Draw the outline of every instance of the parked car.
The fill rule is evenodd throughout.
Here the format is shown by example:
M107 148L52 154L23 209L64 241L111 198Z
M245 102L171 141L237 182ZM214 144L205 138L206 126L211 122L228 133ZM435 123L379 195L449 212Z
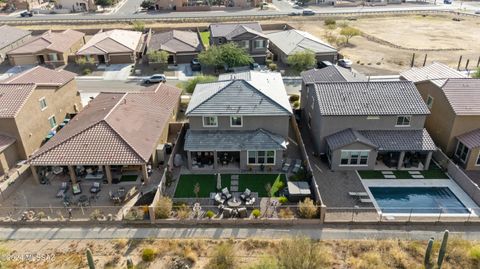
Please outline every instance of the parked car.
M255 63L250 63L250 69L253 70L259 70L261 69L259 64L254 62Z
M144 83L146 84L155 83L166 82L166 77L162 74L155 74L143 80Z
M198 59L196 58L192 59L192 60L190 64L192 71L201 71L201 65Z
M317 62L317 68L321 69L322 68L329 67L327 66L332 66L333 64L329 61L321 61Z
M296 4L295 3L292 7L296 9L302 9L302 6Z
M289 15L290 16L298 16L302 15L302 12L298 11L292 11L294 12L290 12Z
M25 11L19 14L21 15L19 16L24 17L32 17L33 15L33 13L29 11Z
M452 4L453 2L453 0L444 0L444 4Z
M475 13L476 14L480 15L480 9L478 10L476 10Z
M342 67L346 68L350 68L352 67L352 63L353 63L351 60L347 59L341 59L339 60L338 60L337 64Z
M303 14L304 16L311 15L315 15L315 11L314 11L311 9L303 9L302 15Z

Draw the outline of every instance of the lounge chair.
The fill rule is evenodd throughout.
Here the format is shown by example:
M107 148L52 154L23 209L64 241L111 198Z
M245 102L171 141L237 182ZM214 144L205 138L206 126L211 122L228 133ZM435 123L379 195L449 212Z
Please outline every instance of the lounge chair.
M67 192L68 188L68 182L62 182L62 183L56 195L56 198L60 198L64 197L66 192Z
M226 186L223 190L222 188L222 194L226 200L230 200L228 199L232 198L232 196L229 191L227 187Z
M368 193L364 192L349 192L349 195L352 196L357 197L364 196L368 196Z
M250 197L252 198L247 199L245 203L246 206L253 206L255 204L256 198L254 197Z
M372 203L372 200L368 198L360 198L360 202L365 203Z
M283 164L282 169L283 172L288 173L290 169L290 167L291 159L287 159Z
M225 201L225 200L220 193L217 193L214 197L215 202L220 205L223 205Z
M74 195L81 194L82 192L81 185L78 183L76 183L72 185L72 192Z
M247 208L243 207L241 208L239 208L237 212L238 212L238 217L241 218L246 218L248 216L247 213Z
M224 208L222 214L223 214L223 218L228 218L232 217L233 213L233 209L231 208Z
M93 193L97 193L101 190L100 183L101 182L94 182L91 188L90 187L90 192Z
M300 170L302 166L302 161L299 159L298 159L294 161L292 172L294 173L298 173Z
M247 188L246 188L243 194L240 195L240 198L244 201L245 201L251 197L251 191Z

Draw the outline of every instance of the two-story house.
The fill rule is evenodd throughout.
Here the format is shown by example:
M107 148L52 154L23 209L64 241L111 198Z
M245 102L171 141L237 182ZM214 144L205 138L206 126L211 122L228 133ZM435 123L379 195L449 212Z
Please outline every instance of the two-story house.
M263 33L262 28L258 22L251 22L249 23L224 23L212 24L209 26L210 36L210 45L221 45L230 42L235 42L240 47L244 48L251 55L255 62L261 64L265 64L268 48L269 41L266 35Z
M285 150L288 144L287 140L289 127L289 122L292 112L280 73L251 71L241 73L229 74L220 77L218 82L197 84L185 114L189 118L190 128L186 134L184 148L187 154L188 164L188 169L213 169L217 170L226 169L250 169L254 170L269 169L277 169L281 167Z
M53 134L69 115L78 112L81 108L81 101L77 91L76 83L74 79L76 74L64 70L56 71L39 66L14 76L0 83L0 128L0 136L4 137L0 143L0 174L6 172L13 167L16 162L26 159L39 148L49 135Z
M6 53L16 48L31 38L31 32L21 29L13 27L6 25L2 25L0 28L0 33L2 33L2 37L0 40L0 63L6 59Z
M480 170L480 110L479 106L480 94L480 79L474 79L468 78L460 72L441 63L434 63L428 66L420 68L413 68L401 73L402 79L413 81L432 114L427 117L425 126L435 142L449 157L451 157L467 170Z
M436 147L424 126L425 118L430 112L412 82L404 81L378 82L359 81L355 82L320 82L306 83L306 90L301 93L306 95L306 102L302 106L305 117L302 117L304 127L309 129L315 145L315 151L320 154L326 156L332 170L409 169L427 170Z

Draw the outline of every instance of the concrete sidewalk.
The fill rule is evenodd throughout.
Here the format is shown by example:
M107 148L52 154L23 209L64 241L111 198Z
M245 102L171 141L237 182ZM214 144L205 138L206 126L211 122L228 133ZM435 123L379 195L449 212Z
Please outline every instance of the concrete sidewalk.
M306 229L288 228L271 229L261 228L105 228L97 228L0 228L0 240L56 240L79 239L145 239L149 238L172 239L192 238L213 239L227 239L231 238L242 239L251 238L262 239L278 239L295 236L305 236L314 239L332 240L349 239L387 239L428 240L430 237L441 238L444 232L440 230L430 231L379 230L365 229L318 229L310 228ZM471 240L480 240L480 231L473 229L471 231L459 232L451 231L450 236Z

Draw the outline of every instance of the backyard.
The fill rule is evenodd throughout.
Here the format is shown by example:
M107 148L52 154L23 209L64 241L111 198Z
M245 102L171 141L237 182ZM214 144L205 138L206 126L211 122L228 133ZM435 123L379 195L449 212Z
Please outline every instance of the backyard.
M210 32L208 31L202 31L201 33L200 31L200 36L203 44L205 48L208 48L209 46Z
M217 192L217 175L211 174L191 174L187 175L181 175L176 188L174 196L176 198L189 198L196 197L195 191L195 186L198 182L199 189L198 194L198 198L208 198L212 192ZM243 192L247 188L253 192L257 192L260 197L269 197L266 187L268 183L271 188L272 197L277 197L279 191L286 185L286 176L283 174L239 174L238 191ZM232 174L221 174L221 184L222 188L228 187L230 190Z
M358 173L362 179L388 179L388 174L395 176L395 179L416 179L415 175L419 175L423 176L423 179L450 179L437 165L432 164L428 170L415 172L403 170L398 170L388 171L392 173L385 173L385 171L377 170L359 170Z

